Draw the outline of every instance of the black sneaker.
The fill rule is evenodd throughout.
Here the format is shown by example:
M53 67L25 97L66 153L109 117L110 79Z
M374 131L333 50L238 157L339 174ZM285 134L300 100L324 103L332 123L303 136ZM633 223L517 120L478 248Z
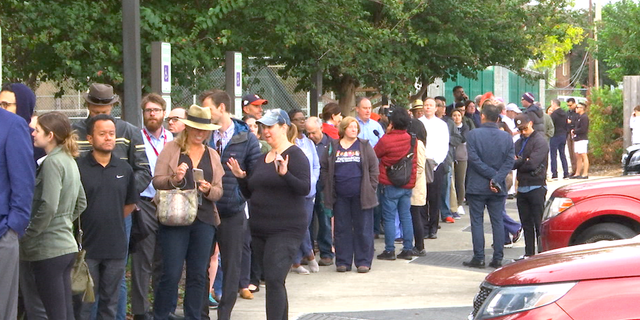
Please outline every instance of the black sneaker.
M471 261L467 261L463 262L463 265L469 267L475 268L479 268L481 269L485 268L485 262L483 261L478 260L474 259L469 260Z
M426 251L425 249L419 250L418 249L414 247L412 250L412 255L415 256L426 256Z
M496 269L502 267L502 262L499 260L493 260L490 264L489 262L489 267L496 268Z
M402 250L402 252L396 256L398 257L396 258L400 259L411 260L413 256L412 251L410 250Z
M396 260L396 256L394 251L384 250L381 254L377 255L377 259L382 260Z

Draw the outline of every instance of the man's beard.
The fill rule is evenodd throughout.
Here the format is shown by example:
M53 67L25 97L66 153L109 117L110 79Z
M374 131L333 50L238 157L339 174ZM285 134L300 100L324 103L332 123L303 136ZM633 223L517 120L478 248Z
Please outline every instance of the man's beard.
M157 119L152 119L157 121L150 121L146 120L144 124L145 126L148 130L153 132L161 128L162 124L162 122L161 121Z

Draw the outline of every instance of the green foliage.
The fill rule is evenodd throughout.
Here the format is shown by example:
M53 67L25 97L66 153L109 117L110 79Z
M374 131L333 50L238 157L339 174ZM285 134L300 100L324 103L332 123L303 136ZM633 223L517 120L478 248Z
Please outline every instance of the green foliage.
M607 88L601 89L593 89L591 92L591 101L588 112L589 118L589 148L592 155L591 161L595 164L613 164L618 162L621 157L623 150L623 95L622 90L618 89L611 90Z
M623 0L605 5L602 10L602 20L598 27L598 42L592 44L597 50L597 56L613 68L608 71L609 76L616 81L622 81L623 75L633 75L640 74L640 39L638 36L638 30L640 30L640 5L637 1Z

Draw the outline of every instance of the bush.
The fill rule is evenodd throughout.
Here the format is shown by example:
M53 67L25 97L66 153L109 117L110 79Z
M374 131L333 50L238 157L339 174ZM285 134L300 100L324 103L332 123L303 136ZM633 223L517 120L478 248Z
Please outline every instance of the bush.
M618 89L611 90L607 88L601 89L593 89L589 98L590 102L588 112L590 122L589 129L589 138L590 162L594 164L612 164L619 163L623 150L623 94L622 90Z

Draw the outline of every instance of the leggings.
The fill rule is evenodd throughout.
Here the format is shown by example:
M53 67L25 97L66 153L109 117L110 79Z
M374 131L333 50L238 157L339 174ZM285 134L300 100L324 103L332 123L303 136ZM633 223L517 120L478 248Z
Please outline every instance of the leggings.
M33 261L30 263L38 293L46 310L47 318L54 320L74 319L70 274L77 253L71 253L65 255L38 261Z

